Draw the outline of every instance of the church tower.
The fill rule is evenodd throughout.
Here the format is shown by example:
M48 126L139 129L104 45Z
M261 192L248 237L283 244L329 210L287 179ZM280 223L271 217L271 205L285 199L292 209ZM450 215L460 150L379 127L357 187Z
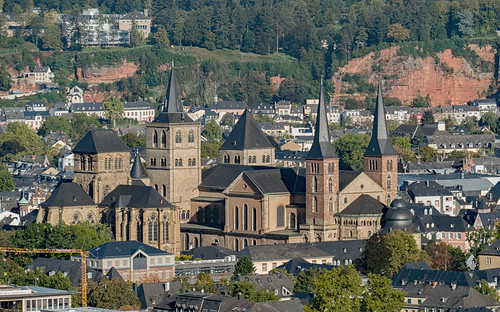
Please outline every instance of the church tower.
M271 144L250 112L246 109L232 130L231 133L219 150L221 162L227 164L252 165L274 166L275 154L274 148Z
M388 136L382 92L381 84L379 82L377 99L374 117L372 136L364 156L364 172L387 191L387 196L385 201L380 200L388 206L396 198L397 190L397 155Z
M201 123L193 121L183 112L179 89L176 78L174 66L172 68L163 111L154 121L146 124L146 168L149 175L151 185L169 202L182 209L190 209L190 200L198 195L198 187L201 182L201 160L200 151Z
M314 140L311 148L306 158L306 203L305 224L301 226L301 231L306 237L307 241L329 241L338 239L338 226L335 215L338 211L337 194L339 186L339 159L333 148L331 143L327 118L326 105L324 98L323 84L321 87L320 96L316 120Z

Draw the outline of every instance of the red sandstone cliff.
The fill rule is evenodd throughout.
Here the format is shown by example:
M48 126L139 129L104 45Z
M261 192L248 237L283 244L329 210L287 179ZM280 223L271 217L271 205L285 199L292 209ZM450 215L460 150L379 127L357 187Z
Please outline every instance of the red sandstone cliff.
M385 80L384 91L386 96L395 97L409 105L413 99L420 95L424 96L428 94L432 100L432 106L463 104L473 99L483 97L494 77L493 71L484 73L474 67L463 58L453 56L449 49L437 55L443 66L438 65L433 57L421 58L414 58L410 56L403 56L397 55L398 47L381 50L379 54L371 53L362 58L351 60L346 66L342 67L332 80L335 86L337 96L347 87L347 82L342 82L341 79L344 73L354 74L358 73L368 78L369 82L376 84L379 79ZM495 51L491 46L481 47L472 44L471 47L480 58L494 64ZM372 70L372 65L380 65L382 69L379 73ZM443 67L453 68L453 72L443 70Z
M91 86L96 85L100 83L112 83L120 79L132 77L136 73L139 66L131 62L123 61L121 64L117 64L113 66L91 67L87 69L83 69L79 68L77 70L76 77L79 81L86 82Z

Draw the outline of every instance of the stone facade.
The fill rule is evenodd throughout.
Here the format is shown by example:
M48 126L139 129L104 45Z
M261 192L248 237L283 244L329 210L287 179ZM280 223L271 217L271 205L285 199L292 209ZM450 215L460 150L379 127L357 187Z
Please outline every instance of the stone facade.
M220 158L223 163L230 164L255 165L274 166L275 162L275 155L274 148L265 148L261 149L254 149L246 150L248 149L240 150L220 150Z

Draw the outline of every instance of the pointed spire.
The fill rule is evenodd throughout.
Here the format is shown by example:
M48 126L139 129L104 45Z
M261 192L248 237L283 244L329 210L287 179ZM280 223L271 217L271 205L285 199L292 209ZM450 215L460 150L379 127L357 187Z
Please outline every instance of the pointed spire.
M133 165L131 169L130 175L132 179L136 179L147 178L149 177L147 173L144 168L140 159L139 151L137 149L135 152L134 162Z
M338 157L334 150L330 140L330 136L327 116L326 105L324 98L323 82L321 80L321 85L319 102L318 107L316 120L314 140L311 148L307 156L307 159L315 159L334 158Z
M379 82L377 99L375 111L374 115L374 119L372 135L371 139L366 151L365 156L375 156L392 155L396 155L396 153L389 138L386 122L384 103L383 102L382 87L381 82Z
M170 113L183 113L182 108L179 89L176 78L175 71L174 63L172 61L172 68L168 87L166 96L165 105L164 111Z

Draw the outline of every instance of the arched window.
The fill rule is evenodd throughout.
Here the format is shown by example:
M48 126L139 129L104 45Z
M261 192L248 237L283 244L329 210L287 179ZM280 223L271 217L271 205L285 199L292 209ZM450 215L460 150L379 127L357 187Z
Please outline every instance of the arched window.
M186 214L184 209L181 214L180 220L181 218L181 220L185 220L186 218Z
M153 134L153 147L158 147L158 134L156 130L155 130Z
M118 169L121 169L122 167L122 160L119 156L118 161Z
M243 210L244 208L243 213L243 228L244 230L248 230L248 207L245 203Z
M188 158L188 166L191 166L191 158Z
M229 163L230 162L230 158L229 155L225 154L227 155L224 155L224 163Z
M182 135L180 130L179 129L176 133L175 138L175 143L182 143Z
M266 158L266 163L270 163L270 155L267 155Z
M333 199L334 198L330 197L329 202L329 212L333 212Z
M114 169L118 169L118 158L115 158L114 165Z
M181 159L179 159L179 166L182 167L183 165L183 160Z
M235 206L234 211L234 229L238 230L239 228L239 210L237 206Z
M151 241L157 241L158 239L158 223L155 216L154 215L150 217L148 223L148 240Z
M313 197L312 202L312 210L313 212L317 212L318 211L317 202L317 198L315 197Z
M390 206L391 202L391 195L389 194L387 194L387 206Z
M244 247L243 245L244 248L248 246L248 239L245 238L244 241Z
M254 206L253 210L252 223L252 229L253 231L257 231L257 210Z
M88 157L87 161L88 163L88 170L91 171L93 170L92 159L91 157Z
M142 232L142 227L140 221L137 221L136 227L137 235L137 240L141 242L143 241Z
M266 161L265 155L262 155L262 163L265 163L265 159Z
M185 250L189 250L190 249L189 236L190 235L186 234L185 239Z
M174 161L175 166L179 166L179 160L177 159L175 159L175 163Z
M198 248L199 247L198 244L198 239L196 236L194 239L194 248Z
M234 159L234 163L237 164L241 163L240 162L240 156L239 155L235 155Z
M189 209L186 213L186 219L189 220L190 218L190 213Z
M157 192L158 192L159 189L157 184L155 184L154 187Z
M254 238L253 243L254 246L257 245L257 242Z
M166 140L167 136L165 130L162 131L161 143L161 147L164 148L166 147Z
M168 222L168 218L165 216L164 215L163 222L163 242L166 243L169 239L169 232L168 234L169 229Z
M167 165L166 159L167 158L163 157L161 159L161 165L162 167L166 167Z
M344 197L344 204L347 204L348 200L347 197Z
M388 175L387 178L387 189L390 189L392 185L392 180L390 175Z
M290 229L295 229L296 225L296 218L294 213L291 213L290 216L289 225Z
M329 178L328 186L330 194L331 193L334 191L333 184L333 179L331 178Z
M82 171L85 171L86 169L86 161L84 156L81 156L80 159L80 167ZM105 161L105 165L106 167L106 163Z
M194 141L194 131L192 130L191 129L188 135L188 141L189 143L193 143Z
M284 226L284 206L281 205L277 207L277 227L281 227Z
M234 245L234 247L235 251L239 251L239 242L237 238L235 238Z
M315 175L313 178L312 192L317 192L318 190L318 183L317 178Z
M150 165L152 166L156 166L156 158L152 157L150 160Z
M162 188L162 194L165 198L167 194L167 189L166 185L163 185Z

